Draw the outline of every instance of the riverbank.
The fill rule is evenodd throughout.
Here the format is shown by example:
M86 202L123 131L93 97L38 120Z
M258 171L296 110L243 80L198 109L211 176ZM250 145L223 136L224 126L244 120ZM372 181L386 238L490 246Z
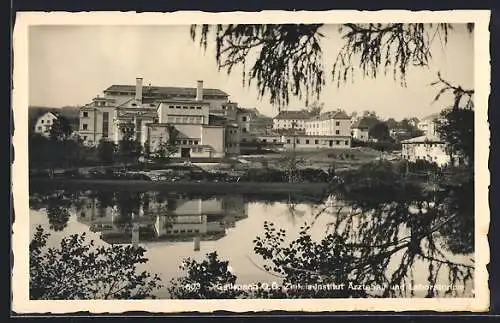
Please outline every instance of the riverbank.
M278 183L256 182L188 182L167 182L163 181L131 180L85 179L30 179L30 189L63 189L86 190L111 190L144 191L165 190L177 192L206 193L299 193L303 193L309 195L322 195L327 191L331 184L327 183Z

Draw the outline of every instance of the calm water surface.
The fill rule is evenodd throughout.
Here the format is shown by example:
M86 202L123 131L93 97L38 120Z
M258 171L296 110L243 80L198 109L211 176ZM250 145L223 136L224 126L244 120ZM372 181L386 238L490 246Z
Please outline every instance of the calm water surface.
M334 215L328 212L319 212L333 203L331 197L320 198L316 201L302 201L292 197L270 198L266 196L259 198L234 195L195 197L176 194L163 194L159 192L127 193L97 192L86 191L48 203L42 200L55 192L31 197L30 221L31 235L39 224L51 233L50 244L56 246L62 237L72 234L85 232L89 237L99 244L136 244L145 248L149 261L140 268L160 275L166 286L171 279L185 275L179 266L184 258L203 259L208 252L217 251L221 260L228 260L232 271L238 278L237 283L274 282L280 283L280 279L262 269L263 263L262 258L253 251L253 240L264 233L263 225L265 221L272 222L278 227L286 230L288 239L296 238L302 226L306 224L312 225L311 232L313 238L320 239L325 236ZM68 207L71 217L58 228L50 221L46 209L61 205ZM428 264L424 261L417 261L412 269L415 284L427 284ZM448 252L446 259L470 264L472 255L454 255ZM438 283L447 284L448 272L444 271L440 274ZM161 298L169 298L168 291L164 288L156 294ZM466 296L471 296L471 286L466 286ZM394 255L391 263L397 264L398 255ZM423 296L421 291L415 296Z

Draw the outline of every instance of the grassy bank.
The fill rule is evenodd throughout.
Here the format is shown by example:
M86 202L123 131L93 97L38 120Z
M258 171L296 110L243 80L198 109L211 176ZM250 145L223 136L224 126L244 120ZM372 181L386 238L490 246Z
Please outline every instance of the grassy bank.
M329 186L329 183L272 183L250 182L229 183L223 182L216 183L204 182L199 183L191 182L178 182L174 183L168 182L140 180L114 180L92 179L30 179L30 188L35 189L59 189L96 190L100 189L113 190L141 191L168 190L177 192L220 193L304 193L311 195L323 195Z

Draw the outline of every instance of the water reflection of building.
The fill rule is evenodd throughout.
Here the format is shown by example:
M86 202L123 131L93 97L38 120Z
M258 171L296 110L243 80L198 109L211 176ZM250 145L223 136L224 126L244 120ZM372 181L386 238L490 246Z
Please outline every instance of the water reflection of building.
M236 196L221 196L208 199L169 196L164 201L153 198L150 193L147 198L142 198L137 205L128 206L127 210L135 210L129 213L125 212L117 205L102 207L97 197L88 197L84 204L77 212L79 222L87 224L92 232L101 232L101 238L108 243L138 243L137 238L142 242L165 240L175 241L192 240L195 236L203 240L215 240L225 236L227 228L234 227L239 220L248 217L248 209L242 197ZM133 240L134 232L138 233Z

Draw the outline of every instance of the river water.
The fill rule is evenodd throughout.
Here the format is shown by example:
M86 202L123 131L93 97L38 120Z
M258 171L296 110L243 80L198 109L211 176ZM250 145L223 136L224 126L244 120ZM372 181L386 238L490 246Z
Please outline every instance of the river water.
M254 252L254 238L264 235L264 222L272 222L276 227L286 229L288 242L297 237L302 226L311 224L311 236L319 241L327 234L335 212L327 212L324 208L336 208L337 202L330 196L320 197L313 201L295 196L272 197L264 195L251 197L240 195L196 196L156 192L144 192L138 193L118 192L84 191L61 197L60 192L45 192L36 196L32 195L30 205L30 226L32 235L39 224L51 234L49 245L56 246L62 237L77 233L85 233L99 245L120 244L135 244L144 247L149 261L139 267L160 275L164 284L168 286L170 279L185 275L179 267L184 259L188 257L199 260L204 259L207 253L217 251L220 260L228 260L231 272L236 275L238 284L247 284L259 282L275 283L280 284L281 279L263 269L264 262L261 257ZM418 260L411 269L414 284L427 284L428 262ZM70 218L59 223L47 216L47 209L63 205L69 210ZM447 260L470 264L473 254L457 255L446 251ZM436 284L448 284L448 273L445 269L438 277ZM167 289L163 288L155 295L160 298L170 298ZM398 261L398 255L394 255L387 269L388 274ZM465 287L463 296L470 298L473 294L471 285ZM417 291L413 297L424 297L424 291ZM58 198L47 202L45 198L58 194Z

